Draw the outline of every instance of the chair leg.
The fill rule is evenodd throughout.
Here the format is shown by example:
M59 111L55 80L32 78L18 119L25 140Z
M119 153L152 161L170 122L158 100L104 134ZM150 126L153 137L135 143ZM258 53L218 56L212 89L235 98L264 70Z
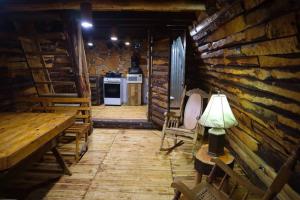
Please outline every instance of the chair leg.
M193 142L192 146L193 144L192 149L192 154L194 155L197 141L198 137L198 133L197 130L194 134Z
M163 147L165 137L165 133L163 130L161 138L161 143L159 151L160 150L161 151Z
M181 195L181 192L177 190L175 190L175 194L174 195L173 200L179 200Z

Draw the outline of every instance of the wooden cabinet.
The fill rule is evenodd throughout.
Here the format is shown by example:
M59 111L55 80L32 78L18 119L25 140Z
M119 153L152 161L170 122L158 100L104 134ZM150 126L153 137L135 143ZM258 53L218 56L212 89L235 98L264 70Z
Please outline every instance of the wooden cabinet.
M103 78L99 76L90 76L89 78L91 90L91 97L92 105L101 105L99 104L103 103Z
M142 84L140 83L128 83L128 98L127 105L132 106L137 106L142 104Z

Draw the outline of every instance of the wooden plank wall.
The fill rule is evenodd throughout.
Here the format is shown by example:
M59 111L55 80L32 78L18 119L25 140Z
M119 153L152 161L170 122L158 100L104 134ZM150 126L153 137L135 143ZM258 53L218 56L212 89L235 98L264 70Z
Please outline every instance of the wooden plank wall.
M299 41L300 13L300 2L295 0L244 0L242 1L235 1L232 5L222 9L215 14L207 18L198 24L197 30L193 27L191 34L198 52L198 74L193 78L198 81L198 86L208 90L214 90L218 88L226 94L231 104L232 109L239 122L239 126L229 129L229 141L243 165L267 185L271 182L277 171L296 146L300 144L300 45ZM300 191L299 176L295 175L293 187ZM287 193L291 199L300 197L288 189ZM256 172L254 167L264 167L265 173Z
M152 69L151 92L151 97L150 102L151 100L151 118L154 123L160 126L162 126L164 122L164 112L168 111L169 105L169 68L170 46L170 41L168 37L163 39L158 39L154 41L152 56L153 57L152 64Z

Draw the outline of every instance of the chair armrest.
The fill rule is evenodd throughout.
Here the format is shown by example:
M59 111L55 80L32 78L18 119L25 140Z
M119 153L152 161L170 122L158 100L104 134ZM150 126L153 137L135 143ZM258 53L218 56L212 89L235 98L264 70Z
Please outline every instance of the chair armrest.
M223 171L235 181L240 185L241 185L249 190L249 192L257 194L263 196L265 193L266 192L262 190L254 185L248 180L245 178L241 176L240 176L235 172L228 166L222 161L220 159L216 158L211 160L213 162Z
M196 195L193 192L193 191L188 188L184 183L178 180L175 180L171 185L171 187L175 188L177 190L182 193L185 197L186 199L193 200L197 200L195 199Z
M176 117L174 118L178 117L177 118L181 117L177 115L177 113L170 111L166 112L164 114L165 117Z

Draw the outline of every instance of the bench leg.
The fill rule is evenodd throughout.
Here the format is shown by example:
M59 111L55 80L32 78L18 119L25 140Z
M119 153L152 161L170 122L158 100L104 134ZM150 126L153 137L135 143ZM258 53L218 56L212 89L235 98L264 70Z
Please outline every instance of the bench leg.
M76 164L79 160L79 142L80 138L79 133L76 133L76 143L75 152L75 156Z
M57 161L62 168L65 174L69 175L71 176L72 174L68 167L63 158L59 152L56 147L53 147L51 150Z

